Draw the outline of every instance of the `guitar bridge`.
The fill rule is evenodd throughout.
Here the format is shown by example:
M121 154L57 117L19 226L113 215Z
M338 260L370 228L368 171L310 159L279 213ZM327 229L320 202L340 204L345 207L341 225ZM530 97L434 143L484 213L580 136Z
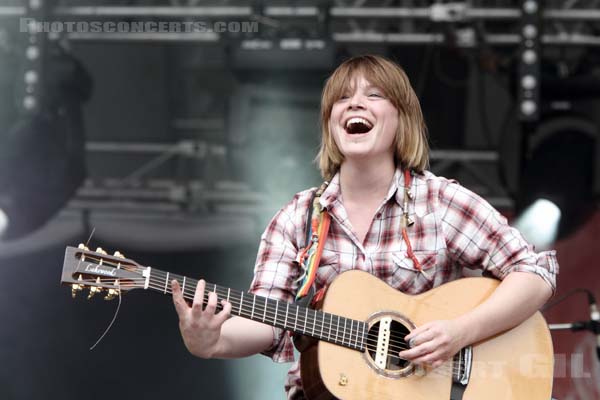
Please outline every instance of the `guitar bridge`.
M453 380L454 384L459 384L465 386L469 383L472 366L472 346L467 346L459 351L454 357Z

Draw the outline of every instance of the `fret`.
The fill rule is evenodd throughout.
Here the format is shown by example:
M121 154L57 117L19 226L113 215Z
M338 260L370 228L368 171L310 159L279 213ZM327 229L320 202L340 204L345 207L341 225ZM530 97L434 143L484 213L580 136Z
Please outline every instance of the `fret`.
M337 320L336 329L336 342L338 341L339 335L340 316L337 316L338 322Z
M325 313L322 313L322 317L321 330L320 337L323 338L323 329L325 321Z
M149 285L150 278L151 274L151 267L147 267L147 268L143 270L142 274L145 278L144 287L144 289L148 289Z
M364 343L366 331L366 324L364 323L361 325L363 326L362 335L361 345L361 349L365 349L365 345Z
M242 313L243 297L244 293L242 290L241 295L239 306L239 310L238 314L241 315Z
M349 338L349 345L352 346L353 328L353 326L354 320L351 320L351 326Z
M344 331L342 339L342 344L346 343L345 342L346 326L347 320L348 319L344 318Z
M314 337L316 321L317 316L317 312L314 312L313 324L312 331L312 336Z
M331 335L332 323L333 314L330 314L330 321L328 337L328 341L332 340L331 339Z
M165 279L164 291L165 295L167 291L167 287L169 279L169 274L170 274L168 271Z
M276 301L275 316L274 314L273 324L275 325L277 321L277 317L279 301Z
M183 278L182 291L182 293L185 293L186 277L185 275Z
M284 323L284 327L287 327L287 323L289 307L289 303L286 303L286 310Z
M294 323L294 330L295 332L297 328L298 312L299 308L300 307L296 306L296 315Z
M251 312L250 319L253 319L254 315L255 307L256 296L253 296L252 307Z
M306 311L304 323L303 332L306 333L306 329L308 322L308 313L309 309L307 308L306 307Z
M262 320L263 324L265 322L266 312L268 305L268 300L270 299L266 298L265 299L263 313Z
M227 293L227 297L226 301L229 302L230 296L231 287L230 289L229 287Z

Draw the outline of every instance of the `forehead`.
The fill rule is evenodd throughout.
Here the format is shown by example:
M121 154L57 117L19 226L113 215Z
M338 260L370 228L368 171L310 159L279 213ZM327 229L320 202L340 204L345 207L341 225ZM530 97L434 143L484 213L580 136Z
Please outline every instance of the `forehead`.
M371 82L363 73L358 72L353 75L349 77L343 85L344 89L350 89L354 90L360 88L366 88L378 86L377 84Z

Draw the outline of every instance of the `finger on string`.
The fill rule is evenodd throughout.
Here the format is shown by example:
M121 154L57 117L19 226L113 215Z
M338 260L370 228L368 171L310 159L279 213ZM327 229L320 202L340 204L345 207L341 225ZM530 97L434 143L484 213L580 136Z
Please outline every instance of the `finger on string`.
M432 364L438 361L444 361L441 359L441 355L439 352L435 351L413 359L412 362L419 365L423 365L432 366Z
M410 332L410 333L405 336L405 340L408 342L412 339L419 335L420 335L428 330L429 328L430 323L427 323L423 325L416 328Z
M410 348L414 348L430 341L434 340L436 336L435 332L429 329L427 329L410 337L407 342L409 347ZM405 339L406 341L406 336Z
M210 315L214 315L216 310L217 302L217 294L214 292L209 292L208 295L208 301L205 310L206 313Z
M194 316L198 317L202 315L202 310L204 295L205 286L205 282L202 278L198 283L196 289L193 301L192 308L192 312Z
M179 316L181 317L189 308L185 302L182 295L179 284L176 280L171 281L172 291L172 296L174 305Z
M221 302L222 310L216 315L218 319L218 322L221 323L225 322L229 317L231 312L231 303L227 302L226 300L222 300Z
M437 346L434 341L427 341L429 342L422 343L410 349L402 351L399 354L400 356L410 360L414 361L424 356L428 355L432 353L436 350Z
M447 377L455 375L455 370L453 366L446 363L446 362L442 361L439 368L435 368L431 365L427 364L423 364L423 366L429 369L428 372L438 375ZM400 357L389 354L388 357L398 359L405 361L409 361L411 360L406 360Z

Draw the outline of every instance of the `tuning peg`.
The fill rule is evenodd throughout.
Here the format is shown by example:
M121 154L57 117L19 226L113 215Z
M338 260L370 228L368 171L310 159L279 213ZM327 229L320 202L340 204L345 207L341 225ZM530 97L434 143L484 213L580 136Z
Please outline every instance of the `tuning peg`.
M125 257L121 252L117 251L115 251L113 255L114 257L119 258L125 258Z
M101 293L102 292L102 288L98 286L91 286L90 289L87 299L89 300L90 299L97 293ZM101 284L100 279L100 277L99 276L96 280L96 284L99 285Z
M80 283L75 283L77 284L72 284L72 289L71 294L72 292L72 298L75 298L77 293L83 290L84 285ZM83 280L81 273L80 275L79 273L78 282L82 282Z
M118 296L119 296L119 290L115 289L110 289L109 288L108 293L104 298L104 300L111 300Z
M95 286L91 286L90 289L87 299L89 300L90 299L97 293L99 293L103 290L99 287Z
M107 252L102 249L103 248L99 247L96 250L96 252L104 255L107 255Z
M78 284L71 284L72 288L71 292L72 294L72 298L76 298L77 292L78 292L82 291L83 287L82 285Z

